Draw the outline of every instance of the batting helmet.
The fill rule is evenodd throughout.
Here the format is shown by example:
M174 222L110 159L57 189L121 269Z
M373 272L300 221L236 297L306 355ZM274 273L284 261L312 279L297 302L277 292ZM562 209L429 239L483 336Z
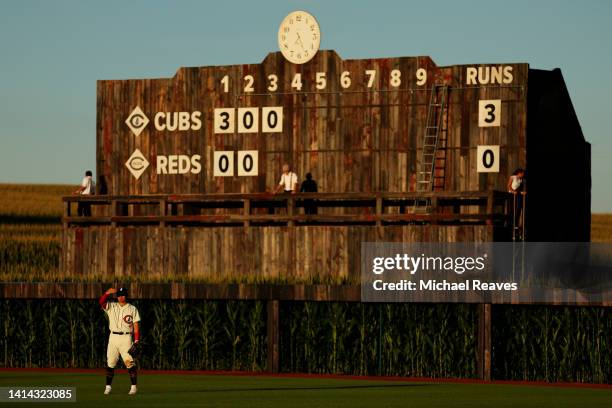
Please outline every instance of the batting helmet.
M123 287L121 287L117 292L116 296L118 297L121 296L128 296L128 292L127 288Z

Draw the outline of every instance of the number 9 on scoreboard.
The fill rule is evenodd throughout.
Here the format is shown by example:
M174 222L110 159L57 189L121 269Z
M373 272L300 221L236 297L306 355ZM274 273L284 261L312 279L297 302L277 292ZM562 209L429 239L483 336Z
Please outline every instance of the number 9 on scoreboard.
M498 173L499 171L500 145L478 145L477 148L477 173Z

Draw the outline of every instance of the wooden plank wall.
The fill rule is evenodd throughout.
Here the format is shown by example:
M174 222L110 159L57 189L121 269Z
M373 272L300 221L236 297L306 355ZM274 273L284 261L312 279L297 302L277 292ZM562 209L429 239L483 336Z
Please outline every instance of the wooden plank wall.
M145 282L155 280L200 280L208 282L306 282L360 282L361 243L378 241L389 242L489 242L495 239L493 226L479 225L449 226L407 225L379 228L372 226L314 226L292 227L170 227L148 226L126 227L97 226L65 228L62 240L62 269L64 273L85 281L114 281L129 277Z
M116 195L166 193L256 193L273 188L278 181L283 162L291 163L301 180L310 171L324 192L388 191L397 192L414 190L415 175L424 133L431 86L438 81L450 85L447 115L445 190L453 191L503 189L508 176L514 168L525 164L526 101L528 64L512 64L514 79L511 86L489 85L466 85L466 66L439 67L428 57L409 57L354 60L343 60L333 51L320 51L312 61L303 65L288 64L280 53L270 53L261 64L181 68L172 79L158 79L97 81L97 176L104 177L108 193ZM283 133L213 134L214 107L261 107L282 105L284 112ZM213 153L218 150L257 150L259 154L259 175L251 177L213 177ZM156 112L197 111L202 111L202 127L199 131L172 132L156 130L152 123ZM155 169L156 155L201 154L203 171L197 175L157 175ZM501 173L476 173L476 148L477 144L501 144ZM502 99L502 122L499 128L478 128L478 99ZM152 164L138 180L134 179L124 164L137 147ZM136 105L143 110L151 122L139 136L134 136L124 122ZM326 72L327 88L323 91L316 90L315 83L316 72ZM390 87L389 80L392 69L400 69L402 82L398 88ZM244 75L254 75L254 93L243 93ZM279 90L270 93L267 89L269 74L278 75ZM417 86L415 76L419 67L428 71L427 83ZM366 69L376 69L377 76L372 89L367 88ZM339 83L342 71L349 71L352 85L344 90ZM299 92L290 86L296 72L302 74L303 87ZM224 92L220 80L229 75L229 92Z

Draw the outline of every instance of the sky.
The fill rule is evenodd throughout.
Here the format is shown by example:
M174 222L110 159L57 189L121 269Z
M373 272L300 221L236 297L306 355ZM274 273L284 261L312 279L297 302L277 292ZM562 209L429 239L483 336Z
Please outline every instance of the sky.
M277 51L277 29L284 16L295 9L307 10L317 18L322 32L321 49L334 49L343 59L429 55L439 65L527 62L536 69L561 68L586 139L592 144L592 212L612 212L612 139L609 128L612 111L612 2L604 0L566 1L495 1L338 1L271 1L152 1L68 1L0 0L0 182L76 184L80 182L84 169L95 169L96 82L100 79L120 79L172 77L179 67L260 63L269 52Z

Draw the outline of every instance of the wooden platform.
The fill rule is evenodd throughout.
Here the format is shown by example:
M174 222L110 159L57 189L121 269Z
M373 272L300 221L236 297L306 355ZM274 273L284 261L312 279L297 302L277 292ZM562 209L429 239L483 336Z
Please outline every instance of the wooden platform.
M294 223L311 224L339 223L344 224L358 223L379 225L397 223L425 223L429 224L480 223L506 225L510 222L511 194L496 191L483 192L382 193L327 193L271 194L214 194L172 195L110 196L64 196L64 213L63 222L65 226L104 224L118 225L159 224L241 224L246 227L256 223L260 225L281 224L290 226ZM93 217L75 216L75 202L93 206ZM423 203L426 199L429 205L429 211L414 211L415 203ZM303 214L306 206L316 207L317 215Z
M322 283L359 282L361 242L447 242L508 240L510 229L508 194L492 191L465 193L305 194L287 195L247 194L171 196L167 195L145 196L64 197L65 211L62 244L61 270L66 274L84 280L119 280L124 279L146 281L186 280L219 283L235 282L244 283ZM93 217L74 217L74 202L88 203L95 207ZM316 200L318 215L304 215L301 210L306 200ZM414 201L428 199L432 207L429 212L414 212Z

